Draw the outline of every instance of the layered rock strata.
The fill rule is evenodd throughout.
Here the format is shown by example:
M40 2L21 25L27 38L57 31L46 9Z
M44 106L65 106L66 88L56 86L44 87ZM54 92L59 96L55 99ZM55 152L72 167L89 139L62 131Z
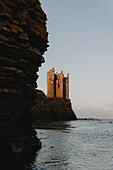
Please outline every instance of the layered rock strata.
M64 120L64 121L71 120L76 120L77 118L72 109L71 105L71 101L69 100L67 100L63 98L58 98L54 97L52 98L48 97L40 90L36 90L36 103L37 103L36 105L32 107L32 110L35 122L34 120L34 122L35 126L37 124L39 120L51 121Z
M0 0L0 149L3 157L3 153L19 154L21 151L25 153L29 153L29 150L32 151L39 147L40 147L40 141L36 138L36 134L31 125L32 121L30 109L34 104L35 94L34 90L37 86L36 81L38 77L36 73L41 65L44 61L43 54L47 49L47 41L46 22L46 16L42 9L38 0L27 1L29 0L15 0L17 1L9 0Z

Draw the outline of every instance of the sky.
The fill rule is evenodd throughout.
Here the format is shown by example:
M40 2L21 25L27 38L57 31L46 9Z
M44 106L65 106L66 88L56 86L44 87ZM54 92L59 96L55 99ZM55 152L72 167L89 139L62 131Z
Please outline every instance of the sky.
M40 69L38 73L39 74L39 78L37 82L39 89L43 90L46 95L47 89L47 71L54 67L56 72L61 72L63 69L65 77L68 72L70 76L69 81L69 86L70 90L69 95L72 103L72 107L76 114L78 118L109 118L113 119L113 0L40 0L42 8L47 16L47 26L49 45L48 51L44 53L45 62Z

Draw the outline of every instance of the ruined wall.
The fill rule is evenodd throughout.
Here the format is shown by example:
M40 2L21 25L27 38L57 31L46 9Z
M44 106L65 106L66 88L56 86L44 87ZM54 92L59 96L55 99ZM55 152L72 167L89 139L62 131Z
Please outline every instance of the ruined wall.
M64 77L63 72L62 70L60 74L56 74L56 97L64 98L63 97L63 79Z
M39 0L34 0L30 1L26 0L18 0L14 1L10 0L0 0L0 145L1 157L6 157L10 158L9 153L13 155L18 155L24 150L28 157L30 155L29 151L34 152L35 148L40 147L40 141L36 138L36 134L32 127L32 119L30 111L31 106L35 104L34 100L35 98L35 94L34 90L37 86L36 81L38 77L36 73L41 65L44 61L43 54L47 48L47 37L48 33L46 31L46 16L42 10L40 4ZM11 158L13 162L15 161Z
M54 72L54 68L53 68L47 72L47 96L50 97L54 97L55 93L55 89L54 91L55 87L55 79Z
M69 73L68 73L66 78L65 79L65 97L68 101L69 97Z
M58 74L58 71L55 75L55 71L53 67L52 69L47 72L47 97L56 97L63 98L68 100L69 98L69 74L68 72L67 77L64 77L63 71L60 72L62 73Z

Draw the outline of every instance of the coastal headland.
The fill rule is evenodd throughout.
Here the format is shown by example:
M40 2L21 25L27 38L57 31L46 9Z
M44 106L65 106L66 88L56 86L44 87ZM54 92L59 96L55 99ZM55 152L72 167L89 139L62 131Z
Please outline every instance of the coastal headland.
M43 121L56 121L60 120L64 121L71 120L76 120L77 118L73 110L72 109L71 105L71 101L69 98L68 100L63 98L51 97L47 97L44 93L44 92L40 90L36 90L36 94L35 92L36 97L35 102L36 100L36 105L33 106L32 109L34 120L35 127L37 126L38 122Z
M58 71L55 75L55 69L53 68L47 72L47 95L45 95L43 91L35 89L35 100L36 104L33 106L31 110L33 115L34 121L33 125L38 128L38 123L39 125L40 121L59 121L59 120L63 121L72 120L76 120L77 118L73 110L72 111L71 101L69 98L69 74L68 72L67 77L64 77L63 70L59 74Z

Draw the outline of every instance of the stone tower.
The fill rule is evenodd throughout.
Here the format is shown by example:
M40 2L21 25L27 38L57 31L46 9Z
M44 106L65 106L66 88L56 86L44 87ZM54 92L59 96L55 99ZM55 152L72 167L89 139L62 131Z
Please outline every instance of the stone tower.
M63 97L63 79L64 77L63 72L62 70L60 74L56 73L56 97L64 98Z
M69 72L65 78L62 70L60 74L58 74L58 71L55 75L54 71L55 71L53 67L52 69L50 69L47 73L47 96L50 97L56 97L63 98L68 100L69 98Z
M64 77L64 94L63 92L64 98L69 99L69 74L68 72L67 77Z
M47 72L47 96L50 97L54 97L55 96L54 91L55 82L54 77L55 77L54 72L54 68L53 68Z

